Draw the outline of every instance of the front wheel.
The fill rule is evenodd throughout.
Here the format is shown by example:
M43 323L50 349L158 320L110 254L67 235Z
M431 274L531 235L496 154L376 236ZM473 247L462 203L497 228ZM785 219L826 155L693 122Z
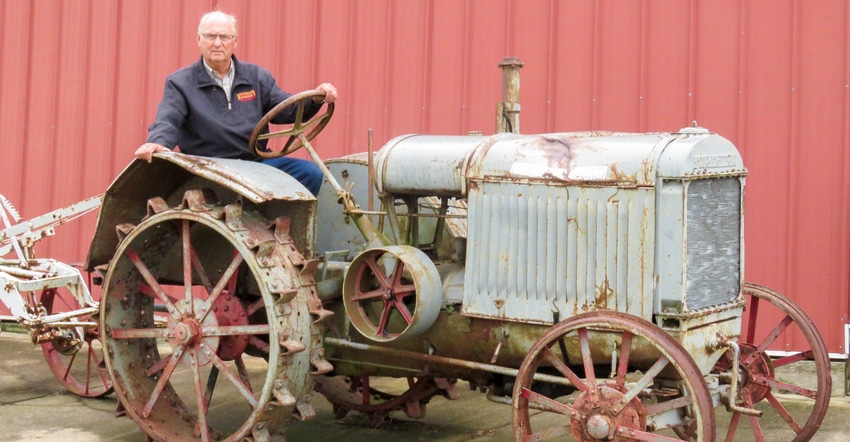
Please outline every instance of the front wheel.
M751 416L742 417L741 413L733 412L726 432L728 441L734 439L736 434L741 434L749 440L761 441L770 440L802 442L810 440L818 429L827 411L829 403L832 383L829 356L822 338L811 320L802 309L787 297L769 288L753 284L746 284L742 290L747 301L743 318L742 335L738 343L740 350L739 363L737 369L741 379L736 397L736 403L746 408L757 408L765 412L761 419ZM796 338L795 346L801 349L773 360L766 352L773 344L802 336L803 340ZM733 358L727 352L713 368L716 373L730 372ZM763 428L761 422L766 418L786 425L771 429ZM778 393L794 399L795 407L787 407L777 398ZM814 377L809 381L799 373L813 373Z
M579 441L614 440L686 440L713 441L715 434L714 411L709 389L697 365L680 343L659 327L643 319L619 312L598 311L580 314L555 325L537 340L522 363L517 376L512 399L514 436L516 441L534 441L572 437ZM610 376L603 377L598 371L605 362L611 368ZM579 390L570 397L564 396L570 386Z

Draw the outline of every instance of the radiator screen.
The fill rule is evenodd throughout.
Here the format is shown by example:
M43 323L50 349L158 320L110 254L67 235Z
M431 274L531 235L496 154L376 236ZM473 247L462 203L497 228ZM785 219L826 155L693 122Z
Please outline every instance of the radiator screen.
M741 266L741 182L737 177L703 179L690 182L687 190L686 295L686 305L689 310L696 310L729 302L735 299L740 290Z

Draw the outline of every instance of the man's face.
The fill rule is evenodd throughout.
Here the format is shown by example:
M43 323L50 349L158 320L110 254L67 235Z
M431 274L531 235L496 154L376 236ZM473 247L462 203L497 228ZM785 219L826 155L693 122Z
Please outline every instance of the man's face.
M206 23L203 33L198 36L198 44L201 52L208 65L213 66L227 61L231 58L233 51L237 44L237 37L233 35L233 30L227 20L214 18ZM227 36L233 37L229 40ZM226 36L224 38L216 36Z

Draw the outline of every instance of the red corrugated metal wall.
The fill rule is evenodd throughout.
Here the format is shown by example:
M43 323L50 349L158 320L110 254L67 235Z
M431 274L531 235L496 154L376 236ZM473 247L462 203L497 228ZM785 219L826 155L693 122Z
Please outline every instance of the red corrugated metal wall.
M496 65L506 56L517 56L526 64L522 71L522 132L533 133L602 129L622 131L671 131L696 121L732 140L741 149L750 172L746 200L747 278L788 293L812 315L832 352L843 352L843 324L847 323L850 277L850 162L847 155L850 127L850 7L847 0L600 1L514 0L299 0L232 1L0 0L0 150L0 191L16 204L25 217L32 217L101 192L131 160L133 150L144 141L167 74L199 57L194 35L200 14L217 7L240 18L238 57L267 66L286 90L297 92L329 80L341 91L335 118L315 144L326 158L366 150L368 128L374 129L376 146L402 133L458 134L473 130L493 132L495 103L501 99L501 74ZM93 216L63 228L39 250L41 254L72 262L84 259L95 221Z

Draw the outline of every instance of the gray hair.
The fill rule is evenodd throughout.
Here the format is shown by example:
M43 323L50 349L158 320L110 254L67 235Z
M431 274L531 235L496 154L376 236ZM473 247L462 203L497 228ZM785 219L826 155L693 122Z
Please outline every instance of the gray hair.
M207 22L214 18L225 19L230 23L234 37L238 34L238 30L237 21L235 17L231 15L225 13L221 11L216 10L204 14L200 20L198 31L199 35L203 34Z

